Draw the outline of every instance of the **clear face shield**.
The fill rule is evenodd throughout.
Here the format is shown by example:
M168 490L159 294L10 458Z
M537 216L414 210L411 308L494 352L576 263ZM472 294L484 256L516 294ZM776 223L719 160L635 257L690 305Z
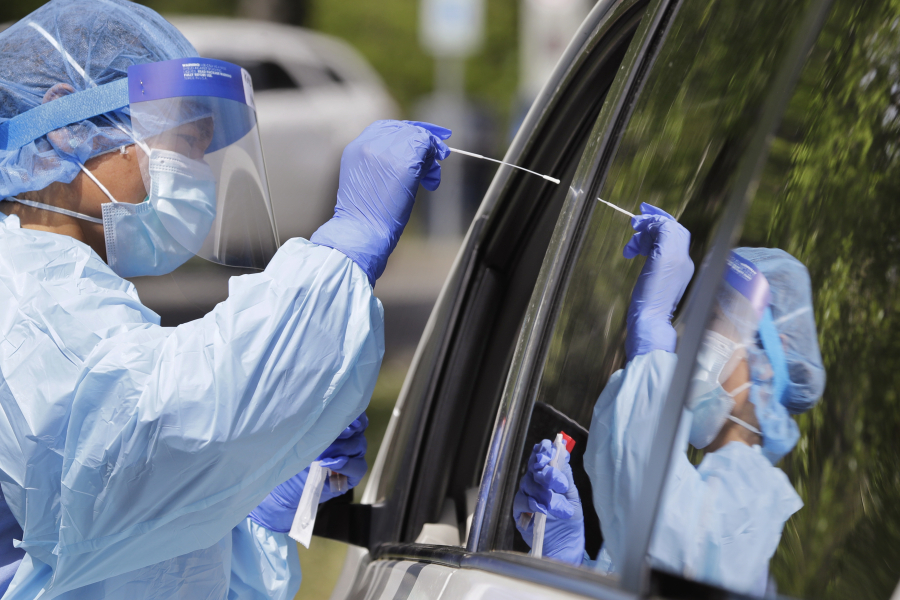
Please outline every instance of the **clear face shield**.
M250 76L238 66L212 59L190 58L131 66L128 73L129 111L142 174L149 201L166 231L185 251L221 265L263 270L278 248L277 232L268 189Z
M727 392L723 386L742 362L755 355L756 336L760 321L770 302L770 288L767 280L751 262L732 252L727 262L725 275L718 291L712 320L701 343L693 376L691 390L686 406L693 414L689 441L695 448L705 448L715 439L727 419L731 418L736 396L750 386L749 381Z

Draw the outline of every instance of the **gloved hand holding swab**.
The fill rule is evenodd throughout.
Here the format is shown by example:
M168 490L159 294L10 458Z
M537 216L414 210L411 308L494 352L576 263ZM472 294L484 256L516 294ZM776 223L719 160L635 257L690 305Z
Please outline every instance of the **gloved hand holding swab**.
M483 156L478 154L449 147L452 153L453 152L472 157L489 161L519 169L543 178L556 184L560 184L560 180L549 176L541 174L523 167L506 162Z

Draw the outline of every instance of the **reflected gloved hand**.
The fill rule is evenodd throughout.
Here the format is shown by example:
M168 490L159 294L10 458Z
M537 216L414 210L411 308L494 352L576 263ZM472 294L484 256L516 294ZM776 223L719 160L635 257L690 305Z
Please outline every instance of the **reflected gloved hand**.
M343 252L363 269L373 285L383 272L388 259L409 219L419 184L433 192L440 183L440 160L446 159L451 150L442 142L450 137L452 131L429 123L384 120L375 122L345 148L341 161L339 188L334 216L311 236L311 241Z
M324 466L347 477L350 490L358 484L368 468L364 457L367 447L367 443L364 433L368 423L367 417L364 413L342 432L339 437L316 459ZM303 491L309 471L308 467L302 472L276 487L249 516L251 520L271 531L286 533L290 531ZM320 499L320 503L325 502L341 494L331 490L330 482L327 478Z
M533 541L534 519L529 520L527 526L523 527L522 513L543 513L547 515L543 547L543 556L576 566L581 565L585 546L584 521L581 501L573 479L568 452L564 449L558 469L549 465L556 451L549 439L535 445L528 461L527 470L520 483L519 489L514 499L513 514L518 530L530 547Z
M647 258L634 288L627 316L626 356L629 361L636 356L658 349L673 353L676 347L677 335L671 324L673 314L694 272L694 266L689 255L690 233L666 212L643 202L641 208L642 214L633 218L631 223L636 232L624 248L623 255L630 260L639 254Z

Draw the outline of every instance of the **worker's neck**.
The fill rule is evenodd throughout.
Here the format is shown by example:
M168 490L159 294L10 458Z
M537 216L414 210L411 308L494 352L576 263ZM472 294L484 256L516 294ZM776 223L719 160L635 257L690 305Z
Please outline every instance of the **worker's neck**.
M748 446L761 445L762 441L761 436L732 421L727 421L714 441L704 449L708 452L713 452L724 447L732 442L738 442Z
M81 242L86 242L81 222L76 218L66 215L22 204L12 201L1 201L0 206L0 211L8 216L13 215L18 217L22 228L49 232L69 236ZM49 204L44 194L34 193L27 193L20 196L24 199L45 204Z

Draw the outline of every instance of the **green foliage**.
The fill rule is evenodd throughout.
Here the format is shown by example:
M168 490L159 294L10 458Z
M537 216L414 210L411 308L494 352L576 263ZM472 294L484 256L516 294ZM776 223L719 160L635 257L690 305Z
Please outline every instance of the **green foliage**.
M408 117L414 102L433 90L434 60L420 47L418 33L418 0L368 0L354 3L338 0L316 0L311 11L310 27L344 39L356 47L371 63L384 79L389 89ZM498 114L507 115L516 91L518 66L516 33L518 24L517 0L486 0L487 9L485 44L479 53L467 61L467 91L474 100L488 103Z
M233 16L236 12L239 0L138 0L138 3L149 7L164 15L171 14L191 14L206 15Z
M801 259L810 270L821 350L829 381L820 406L798 419L802 438L784 465L806 506L790 520L772 566L782 592L805 597L842 598L888 598L900 577L900 510L900 451L896 437L900 427L899 397L900 367L900 247L898 243L900 176L897 148L900 123L896 93L900 55L900 2L864 3L846 0L838 2L805 68L775 144L745 228L743 243L782 247Z
M416 101L433 90L434 60L419 46L418 27L419 0L367 0L352 2L345 0L309 0L311 4L307 26L344 39L355 46L380 73L391 93L398 101L406 116L411 116L411 110ZM486 0L485 42L479 53L466 61L466 87L471 100L488 105L501 118L508 117L516 95L518 76L518 0ZM162 14L201 14L235 16L240 0L138 0ZM45 0L18 0L0 3L0 23L18 20L44 4Z
M5 23L15 21L20 19L44 4L46 0L18 0L14 2L10 1L0 3L0 23Z

